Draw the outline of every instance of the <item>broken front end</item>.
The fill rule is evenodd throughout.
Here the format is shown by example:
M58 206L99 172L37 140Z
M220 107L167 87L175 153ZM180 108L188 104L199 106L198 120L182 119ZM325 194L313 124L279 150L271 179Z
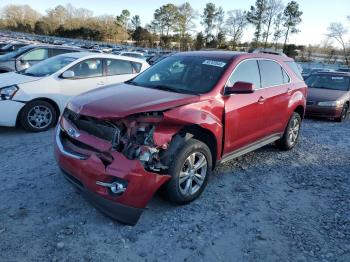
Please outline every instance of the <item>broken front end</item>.
M113 218L127 224L136 224L142 212L154 194L170 177L167 173L168 164L171 159L171 155L175 153L174 147L184 139L174 135L180 131L179 125L164 125L163 112L153 112L137 114L115 120L103 120L79 114L66 108L56 131L56 144L55 153L57 161L65 176L72 183L99 209Z

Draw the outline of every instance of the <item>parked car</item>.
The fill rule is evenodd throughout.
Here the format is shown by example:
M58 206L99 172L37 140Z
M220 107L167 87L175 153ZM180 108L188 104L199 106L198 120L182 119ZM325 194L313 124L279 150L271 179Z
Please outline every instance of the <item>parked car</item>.
M333 72L335 71L331 69L319 68L312 68L310 69L303 69L302 74L304 80L308 78L310 75L320 72Z
M122 51L118 52L119 51L115 52L116 55L125 56L137 58L141 59L146 60L146 58L142 53L136 52L126 52Z
M252 54L231 52L212 52L192 52L175 54L156 64L132 80L118 86L111 86L75 97L69 102L57 127L55 152L57 161L66 178L82 191L84 195L108 215L124 223L135 224L154 193L162 186L171 202L178 204L186 204L197 198L205 188L210 173L217 164L230 160L273 142L281 149L286 150L292 149L296 145L306 104L307 88L294 61L289 57L256 53Z
M329 73L320 73L314 74L309 77L305 81L308 86L309 90L308 94L306 115L310 116L319 117L332 118L340 122L344 121L347 117L349 112L350 92L350 73L333 72Z
M0 126L14 126L18 123L26 130L35 132L40 131L44 131L55 125L58 117L63 110L69 98L89 90L126 81L132 78L150 66L146 62L138 59L105 54L99 54L84 52L79 52L60 55L48 59L25 70L18 72L12 72L0 75Z
M64 53L79 52L83 50L81 49L71 47L67 47L48 45L29 45L20 48L17 50L0 56L0 73L4 73L14 71L20 71L29 68L29 67L46 59Z
M169 53L167 54L161 54L155 55L152 57L146 60L150 65L153 65L163 60L168 57L172 56L172 55L176 53Z
M350 72L350 68L341 68L336 71L340 72Z
M16 43L9 43L5 45L0 48L0 55L3 55L8 53L11 52L18 50L18 49L27 45L29 44L27 43L23 43L20 42Z

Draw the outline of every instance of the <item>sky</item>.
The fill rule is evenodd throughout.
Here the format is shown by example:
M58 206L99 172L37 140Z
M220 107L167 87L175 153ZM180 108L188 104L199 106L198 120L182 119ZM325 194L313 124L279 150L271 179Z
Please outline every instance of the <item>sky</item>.
M301 10L303 11L302 22L298 28L302 31L295 35L292 35L289 39L289 43L308 45L309 44L320 44L325 38L327 28L331 22L341 22L350 28L350 22L345 18L350 15L350 0L296 0L299 4ZM82 7L93 11L94 15L102 15L106 14L117 15L124 9L128 9L132 15L139 14L143 25L151 21L153 17L154 10L169 2L178 5L187 1L201 14L205 5L209 1L197 0L143 0L87 0L71 0L70 2L63 0L31 0L29 4L31 7L42 14L45 14L45 10L52 8L60 4L63 5L70 3L75 7ZM255 2L255 0L211 0L218 6L222 6L225 11L237 9L248 10ZM8 4L28 4L28 2L23 0L0 0L0 8ZM254 29L250 26L245 34L243 40L250 41L253 36ZM197 25L197 31L202 29L198 18ZM284 4L288 4L289 0L281 0Z

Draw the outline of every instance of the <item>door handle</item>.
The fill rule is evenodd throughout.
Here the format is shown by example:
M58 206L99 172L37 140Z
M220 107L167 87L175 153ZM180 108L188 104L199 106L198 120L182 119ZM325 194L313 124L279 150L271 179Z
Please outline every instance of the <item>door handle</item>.
M287 93L290 94L292 93L292 88L288 87L287 89Z
M261 96L258 100L259 105L260 104L262 104L267 100L265 98Z
M97 85L105 85L105 82L98 82Z

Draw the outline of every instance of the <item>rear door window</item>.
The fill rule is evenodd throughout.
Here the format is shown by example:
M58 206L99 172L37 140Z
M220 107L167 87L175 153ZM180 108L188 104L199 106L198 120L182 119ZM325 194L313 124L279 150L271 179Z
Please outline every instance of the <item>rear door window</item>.
M271 60L260 60L259 63L260 70L261 76L261 83L263 88L275 86L280 85L281 85L286 82L285 81L283 74L282 68L278 63Z
M103 76L103 72L102 61L101 59L89 59L84 61L83 61L76 65L72 68L70 70L74 72L76 78L85 78L98 77Z
M232 86L237 82L244 82L253 83L255 89L257 89L261 88L259 69L257 60L246 60L248 61L244 61L238 65L234 71L233 75L230 78L228 82L228 86Z
M110 59L106 59L107 70L107 74L108 76L117 75L130 74L137 73L137 69L139 68L134 68L132 62L124 60Z

